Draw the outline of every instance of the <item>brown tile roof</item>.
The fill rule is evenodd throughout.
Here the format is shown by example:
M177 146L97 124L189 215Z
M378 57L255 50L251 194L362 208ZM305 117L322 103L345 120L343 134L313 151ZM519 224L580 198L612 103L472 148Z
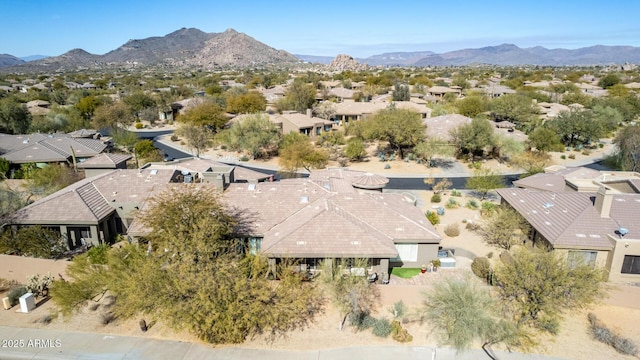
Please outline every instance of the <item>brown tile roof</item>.
M82 162L77 165L78 168L111 168L115 169L118 165L132 158L132 156L128 154L102 153L86 160Z
M612 249L612 245L605 235L615 235L615 231L619 228L613 217L613 208L617 207L616 200L612 206L612 218L602 218L593 205L594 193L568 192L559 192L561 193L512 188L510 189L497 189L498 194L524 217L537 231L555 247L570 247ZM638 205L633 213L640 214L640 201Z
M355 192L347 193L330 191L322 185L323 180L291 179L273 183L262 183L251 186L232 184L223 195L223 200L240 212L246 214L251 221L250 234L263 236L262 251L275 256L307 256L311 257L336 256L368 256L389 257L398 255L393 242L437 243L442 239L418 208L404 201L402 197L396 194L368 193L363 194Z
M449 114L440 116L423 119L423 124L427 125L426 134L429 137L435 137L447 140L451 138L450 135L450 131L463 125L471 123L472 119L459 114Z
M46 135L39 134L25 135L8 135L4 134L0 136L0 149L4 152L3 157L13 163L42 162L60 162L65 161L71 158L71 148L74 151L76 156L80 158L87 158L99 154L106 149L107 145L99 140L78 138L74 138L66 134Z

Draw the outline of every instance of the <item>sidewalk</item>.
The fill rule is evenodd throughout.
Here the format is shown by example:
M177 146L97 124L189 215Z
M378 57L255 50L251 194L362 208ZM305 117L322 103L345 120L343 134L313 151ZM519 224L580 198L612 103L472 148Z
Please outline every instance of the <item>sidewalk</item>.
M55 330L6 327L0 327L0 360L21 359L52 359L56 360L81 359L111 360L116 359L227 359L242 360L246 359L277 360L348 360L358 359L381 360L391 359L418 360L471 360L488 358L482 350L475 349L459 354L452 349L421 346L378 346L331 349L308 351L291 351L252 349L227 347L223 348L213 348L207 345L185 342L134 337L114 336L103 334L59 331ZM495 351L500 360L548 360L561 359L546 356Z

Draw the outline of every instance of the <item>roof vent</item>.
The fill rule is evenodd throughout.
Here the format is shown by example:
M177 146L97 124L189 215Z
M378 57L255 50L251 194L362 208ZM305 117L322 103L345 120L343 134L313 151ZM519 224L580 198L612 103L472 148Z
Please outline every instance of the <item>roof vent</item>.
M301 196L300 201L300 203L309 203L309 197L307 196Z
M627 235L629 232L630 231L626 228L622 227L620 227L616 232L618 235L623 236Z
M554 204L552 203L546 203L542 206L546 209L547 209L554 206Z

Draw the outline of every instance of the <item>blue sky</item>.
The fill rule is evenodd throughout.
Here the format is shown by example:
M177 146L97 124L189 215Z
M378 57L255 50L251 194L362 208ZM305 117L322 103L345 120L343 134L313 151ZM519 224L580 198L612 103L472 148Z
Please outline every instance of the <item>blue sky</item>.
M194 27L206 32L221 32L230 27L270 46L297 54L334 56L342 52L357 57L364 57L385 52L426 50L439 52L511 43L524 47L539 46L572 49L595 45L627 45L640 46L640 1L626 0L592 1L539 0L535 1L450 1L419 0L415 1L347 0L339 1L327 0L315 1L191 0L157 1L135 0L0 0L3 34L0 38L0 52L20 57L37 54L56 56L75 48L81 48L93 54L103 54L120 46L129 40L165 35L183 27Z

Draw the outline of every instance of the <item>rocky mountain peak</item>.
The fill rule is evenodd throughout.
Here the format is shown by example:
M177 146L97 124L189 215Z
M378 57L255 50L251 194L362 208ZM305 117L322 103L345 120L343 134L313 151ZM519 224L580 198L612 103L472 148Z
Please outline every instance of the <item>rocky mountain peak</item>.
M352 71L357 71L366 69L368 65L360 64L353 58L349 55L345 54L339 54L328 66L329 70L334 71L343 71L347 70Z

